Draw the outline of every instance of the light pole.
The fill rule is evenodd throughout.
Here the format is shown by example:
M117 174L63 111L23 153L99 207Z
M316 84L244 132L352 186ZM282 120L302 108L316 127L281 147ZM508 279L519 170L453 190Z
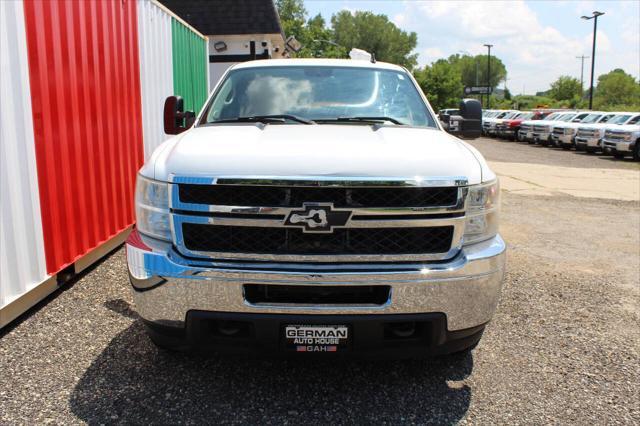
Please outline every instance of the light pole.
M593 40L591 62L591 76L590 80L589 103L589 109L592 110L593 94L594 67L595 63L596 34L597 30L597 21L598 17L604 15L604 12L594 11L592 16L583 16L580 18L587 20L594 19Z
M491 85L490 64L490 55L492 44L484 44L484 46L488 48L488 66L487 85L488 89L487 100L487 109L490 109L490 105Z
M581 80L580 78L581 84L581 92L580 97L582 100L583 94L583 90L584 92L583 85L583 78L584 64L584 60L589 58L589 56L582 55L580 56L576 56L576 58L581 59Z

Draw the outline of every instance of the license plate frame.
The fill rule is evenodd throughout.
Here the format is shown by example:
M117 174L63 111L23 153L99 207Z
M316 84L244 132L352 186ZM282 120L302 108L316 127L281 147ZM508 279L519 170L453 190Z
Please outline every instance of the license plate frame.
M282 337L284 345L285 351L304 353L335 353L348 351L351 345L352 337L352 329L349 325L343 324L285 324L282 328Z

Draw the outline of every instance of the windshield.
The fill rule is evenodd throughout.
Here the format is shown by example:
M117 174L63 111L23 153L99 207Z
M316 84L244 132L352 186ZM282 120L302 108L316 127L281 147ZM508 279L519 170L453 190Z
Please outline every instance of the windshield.
M636 115L638 116L635 116L627 122L624 124L630 125L634 125L639 123L640 121L640 115Z
M517 117L517 118L521 120L525 120L529 119L533 117L533 113L522 113L522 114Z
M589 114L581 120L580 119L580 123L585 123L585 124L597 122L600 117L602 117L602 114Z
M561 114L557 113L552 113L543 119L543 120L552 121L559 119L560 116L561 118Z
M574 115L576 114L565 114L556 119L556 121L560 121L565 122L569 121L576 116Z
M616 115L612 114L602 116L599 120L598 123L610 123L610 120Z
M611 119L610 119L608 123L611 124L622 124L626 122L631 116L632 115L618 115Z
M415 126L436 127L434 120L416 87L406 73L393 70L336 66L270 66L239 69L230 71L210 101L200 124L229 121L243 117L276 116L288 115L308 120L327 120L352 117L386 117L398 123Z

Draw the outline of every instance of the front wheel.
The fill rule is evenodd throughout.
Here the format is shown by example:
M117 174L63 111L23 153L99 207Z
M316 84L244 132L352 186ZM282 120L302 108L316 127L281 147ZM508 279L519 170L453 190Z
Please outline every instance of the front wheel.
M640 161L640 139L638 139L635 144L635 148L633 152L633 157L634 161Z

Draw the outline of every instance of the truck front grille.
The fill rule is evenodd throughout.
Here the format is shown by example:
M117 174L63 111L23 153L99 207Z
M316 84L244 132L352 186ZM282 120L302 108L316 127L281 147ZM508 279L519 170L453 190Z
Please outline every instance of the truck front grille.
M416 188L380 188L310 187L294 187L246 185L215 185L181 184L179 188L179 195L181 203L229 206L293 207L300 207L305 202L331 202L336 207L418 207L451 206L456 204L459 190L455 187Z
M582 137L589 138L596 136L596 134L597 130L589 129L578 129L576 136L578 137Z
M607 131L605 134L605 138L612 141L623 141L625 138L625 134L620 132Z
M183 223L182 228L185 248L197 252L211 252L284 255L302 255L306 254L327 255L372 255L383 254L387 255L425 253L445 253L451 248L454 226L445 226L402 228L351 228L337 229L329 234L305 233L298 229L238 226L227 226L191 223Z

